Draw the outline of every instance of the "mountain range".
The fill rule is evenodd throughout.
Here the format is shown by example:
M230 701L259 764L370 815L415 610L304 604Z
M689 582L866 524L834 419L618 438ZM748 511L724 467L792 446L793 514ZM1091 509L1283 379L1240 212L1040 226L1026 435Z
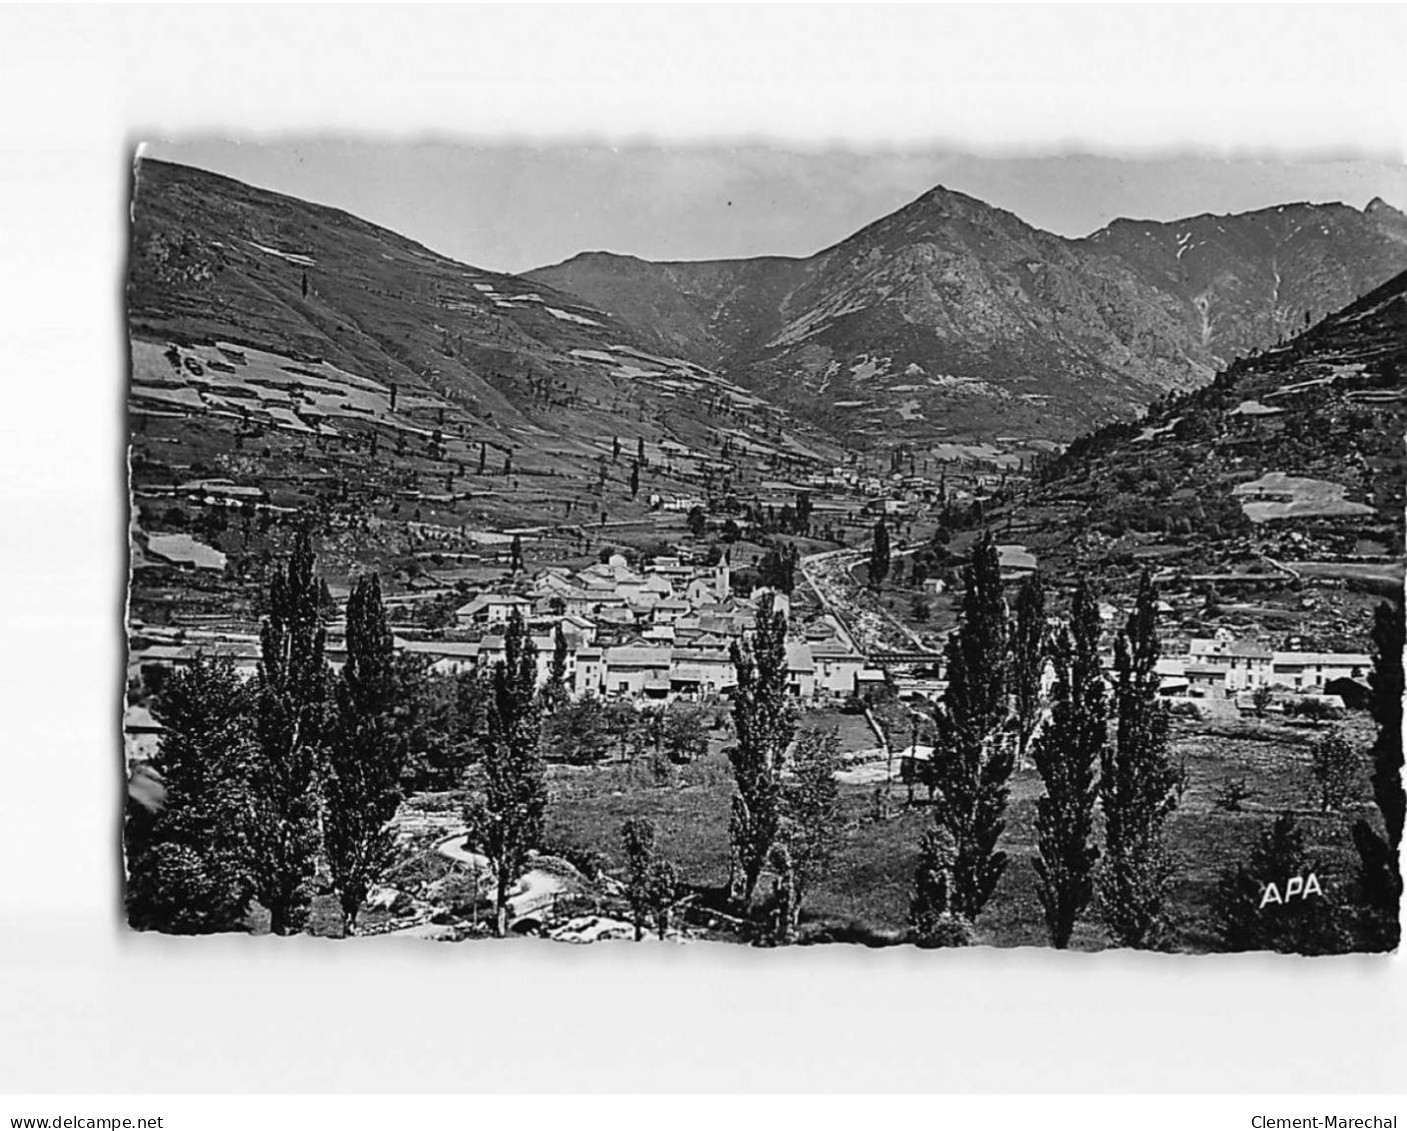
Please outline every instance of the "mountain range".
M1235 359L1269 348L1407 267L1407 216L1376 199L1362 211L1340 204L1290 204L1232 216L1200 216L1173 222L1119 220L1081 240L1053 235L969 196L940 187L812 257L657 263L597 251L514 277L459 263L355 216L184 166L143 159L136 178L128 294L131 335L150 342L223 342L274 351L296 369L301 356L401 394L385 424L443 432L445 458L468 464L486 447L561 474L588 475L613 442L673 442L703 458L734 432L731 448L774 462L906 442L992 442L1009 451L1047 450L1111 419L1130 419L1164 394L1203 385Z
M1229 216L1204 215L1171 222L1119 220L1080 240L1038 230L1011 213L941 186L812 257L661 263L596 251L526 273L525 279L562 290L611 315L657 348L678 353L833 431L876 442L895 437L1065 440L1112 417L1131 416L1157 396L1203 383L1237 356L1268 347L1407 268L1407 215L1376 199L1361 211L1342 204L1291 204Z

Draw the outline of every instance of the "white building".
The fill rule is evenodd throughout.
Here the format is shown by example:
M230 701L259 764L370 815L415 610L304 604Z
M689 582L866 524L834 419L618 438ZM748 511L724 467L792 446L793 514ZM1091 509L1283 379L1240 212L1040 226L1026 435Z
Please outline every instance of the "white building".
M811 643L811 652L815 667L815 683L818 691L840 696L849 696L855 692L857 677L865 667L865 658L837 640L825 640Z
M515 609L521 612L525 619L531 612L531 602L521 597L502 594L481 594L456 610L456 618L461 625L506 623Z
M1229 694L1268 685L1272 682L1272 668L1273 654L1270 649L1259 644L1220 638L1193 638L1189 651L1189 667L1223 669L1226 673L1223 690Z
M1276 686L1297 690L1309 690L1322 692L1327 684L1337 679L1349 679L1366 684L1368 674L1372 669L1372 658L1367 654L1341 653L1274 652L1272 662L1271 683Z

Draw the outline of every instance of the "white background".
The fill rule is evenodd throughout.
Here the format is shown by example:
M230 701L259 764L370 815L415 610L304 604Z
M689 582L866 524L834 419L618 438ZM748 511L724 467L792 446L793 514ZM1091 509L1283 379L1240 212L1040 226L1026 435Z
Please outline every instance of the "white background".
M491 8L0 9L0 577L4 727L0 827L0 1091L549 1090L1380 1091L1402 1087L1407 986L1402 959L1204 958L976 951L945 953L551 946L152 938L127 935L118 920L119 706L124 526L122 278L129 148L143 136L184 130L264 136L300 131L624 140L776 139L817 144L949 143L967 148L1403 156L1407 25L1401 6L1104 7L541 7Z

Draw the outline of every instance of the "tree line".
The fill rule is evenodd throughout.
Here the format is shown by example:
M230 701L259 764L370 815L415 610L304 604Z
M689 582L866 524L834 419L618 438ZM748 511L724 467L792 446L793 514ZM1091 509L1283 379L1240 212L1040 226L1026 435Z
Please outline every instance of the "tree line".
M261 659L252 680L242 681L228 660L203 658L165 680L153 710L164 731L148 770L160 787L151 796L129 797L124 839L127 867L126 910L133 927L187 933L240 929L257 901L268 913L271 932L282 935L301 932L307 921L319 867L338 899L346 932L352 932L367 894L389 862L394 848L389 826L400 800L408 731L400 712L393 644L386 622L379 580L374 574L356 579L347 604L347 659L335 676L325 659L327 612L308 534L302 533L288 561L273 569L260 637Z
M536 643L517 610L505 628L504 657L489 670L431 679L419 661L395 653L376 575L356 578L346 608L346 662L333 674L325 655L328 606L307 533L270 578L257 671L246 682L226 660L204 659L166 679L153 710L164 729L153 762L157 796L129 799L125 833L128 917L134 927L189 933L243 929L256 902L267 911L274 934L302 931L318 885L336 894L346 934L396 857L392 820L409 789L464 786L468 762L480 765L464 806L467 847L488 859L496 934L509 930L511 892L545 841L548 753L586 763L605 757L613 740L630 756L652 745L675 763L697 759L709 750L709 711L692 705L652 714L567 691L566 642L559 627L541 687ZM1164 836L1184 784L1168 756L1168 709L1159 695L1156 587L1146 573L1116 638L1112 679L1102 670L1098 595L1088 578L1077 578L1068 617L1052 628L1040 574L1030 575L1007 605L995 543L985 535L965 565L959 623L947 643L948 690L931 715L934 755L913 769L928 791L933 823L921 838L910 910L911 939L929 947L969 943L1010 862L1002 846L1011 778L1029 760L1045 785L1035 816L1037 889L1052 946L1067 947L1081 918L1094 912L1118 945L1153 949L1169 943L1168 894L1178 869ZM846 827L836 777L841 758L835 732L802 728L787 683L787 617L768 592L760 596L753 629L731 648L738 681L732 704L729 906L756 942L796 942L804 903L833 867ZM1357 922L1375 946L1395 946L1404 801L1401 786L1402 611L1385 602L1375 628L1373 788L1382 822L1358 819L1351 831L1361 862L1356 882ZM1228 946L1307 950L1343 948L1344 922L1248 914L1265 869L1298 866L1309 860L1301 832L1284 816L1218 889L1216 913ZM691 895L652 822L636 817L621 826L627 899L637 935L667 930Z
M1150 949L1170 945L1169 892L1180 867L1166 843L1166 825L1185 787L1185 770L1170 763L1168 706L1160 696L1157 590L1147 572L1140 578L1132 609L1115 637L1112 679L1102 671L1099 599L1088 577L1077 578L1068 617L1053 630L1048 623L1043 581L1034 573L1021 586L1012 609L1005 601L995 544L985 534L965 569L960 621L947 646L948 688L934 715L935 750L916 773L929 788L934 822L921 841L910 920L917 942L933 946L965 944L1008 866L1007 854L1000 849L1012 771L1029 754L1045 789L1036 802L1034 871L1051 946L1067 948L1080 918L1093 911L1119 946ZM1373 711L1379 730L1372 753L1374 794L1382 825L1361 817L1351 826L1360 866L1350 890L1332 904L1324 900L1308 913L1260 914L1268 882L1310 872L1314 864L1292 814L1281 814L1244 863L1223 873L1213 896L1214 927L1229 949L1278 949L1320 954L1352 948L1354 938L1372 949L1389 949L1397 940L1397 909L1403 887L1397 865L1403 822L1401 719L1403 622L1401 605L1386 601L1377 612ZM1047 668L1052 676L1047 710L1042 685Z

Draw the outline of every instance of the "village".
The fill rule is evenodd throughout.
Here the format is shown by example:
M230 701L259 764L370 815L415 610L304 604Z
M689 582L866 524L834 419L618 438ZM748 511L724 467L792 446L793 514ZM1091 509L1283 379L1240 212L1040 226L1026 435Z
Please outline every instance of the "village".
M523 568L521 541L504 535L498 576L465 594L446 628L427 633L408 613L416 602L403 603L394 646L442 675L489 671L505 658L504 630L512 613L522 614L535 645L539 686L547 682L555 658L564 663L567 694L626 703L638 709L726 701L738 683L732 652L754 625L759 597L772 592L776 608L788 613L787 689L799 706L823 712L843 707L870 719L874 742L862 751L874 759L927 759L932 748L916 741L892 743L868 705L897 701L932 711L947 686L941 634L914 632L914 625L875 604L855 573L865 549L816 552L797 562L795 593L762 585L739 593L726 544L648 557L615 551L590 566ZM1157 667L1163 697L1205 717L1292 715L1332 718L1366 707L1372 658L1367 652L1331 652L1278 648L1262 634L1219 629L1211 636L1182 636L1171 625ZM159 728L141 701L157 673L213 656L227 658L242 677L253 677L259 663L259 634L251 628L191 625L182 627L147 625L134 630L128 687L135 694L125 722L130 756L140 757L153 748ZM944 499L948 486L921 477L865 478L838 468L831 476L815 476L815 486L852 491L863 497L858 513L900 522L931 521L933 493ZM1000 546L1004 579L1013 584L1036 569L1036 559L1020 545ZM334 616L328 623L327 660L336 671L345 656L344 623ZM946 583L935 577L919 583L920 599L942 603ZM1108 601L1100 603L1100 619L1111 635L1123 613ZM1006 482L994 474L971 484L977 490ZM1107 675L1115 668L1111 645L1100 654ZM1048 693L1054 675L1047 664L1043 685ZM1171 619L1176 607L1165 599L1160 608Z

